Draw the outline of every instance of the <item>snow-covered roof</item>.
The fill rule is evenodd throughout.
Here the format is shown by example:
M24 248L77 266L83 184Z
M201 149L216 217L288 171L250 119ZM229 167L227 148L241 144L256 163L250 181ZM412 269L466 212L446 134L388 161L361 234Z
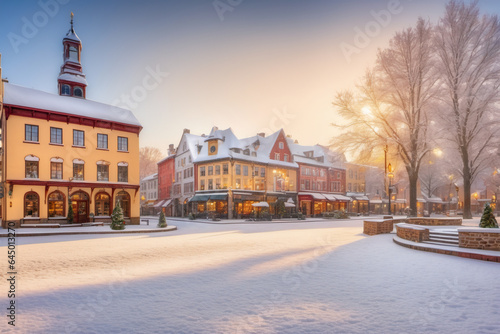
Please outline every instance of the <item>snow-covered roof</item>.
M81 74L73 74L67 73L63 73L58 76L58 80L63 80L75 82L79 83L86 86L87 84L87 82L85 78L85 75Z
M224 130L220 130L214 127L207 138L201 137L203 140L197 144L202 146L199 154L195 158L194 162L202 162L214 160L227 159L231 158L234 159L248 161L285 167L297 168L299 166L294 162L287 162L278 160L274 160L270 158L271 151L281 130L266 137L254 136L242 139L238 139L234 134L231 128ZM219 141L217 153L213 155L209 155L208 139L218 139Z
M81 43L81 41L77 35L73 28L71 28L65 36L63 40L66 40L64 39L75 41Z
M49 93L8 83L4 83L4 104L8 105L39 109L102 120L137 126L142 126L130 110L125 109L81 98L66 96L62 96Z
M158 173L154 173L152 174L147 176L142 179L141 182L144 181L148 181L153 180L158 178Z

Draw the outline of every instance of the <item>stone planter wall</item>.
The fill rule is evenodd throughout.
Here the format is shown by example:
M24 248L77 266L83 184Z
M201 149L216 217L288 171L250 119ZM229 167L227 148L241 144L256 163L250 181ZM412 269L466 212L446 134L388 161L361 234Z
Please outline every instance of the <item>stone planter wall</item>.
M363 233L369 235L375 235L380 234L389 233L393 232L394 224L397 223L404 221L404 219L386 219L384 220L368 220L364 221L364 228Z
M437 218L417 217L413 217L411 218L406 218L405 221L406 223L416 225L439 226L453 226L462 225L462 218Z
M403 223L400 223L396 225L397 232L397 236L403 239L415 242L420 242L424 241L429 240L429 229L417 226L414 226Z
M500 251L500 229L479 228L477 229L468 229L458 230L459 236L459 247L468 248L490 250Z

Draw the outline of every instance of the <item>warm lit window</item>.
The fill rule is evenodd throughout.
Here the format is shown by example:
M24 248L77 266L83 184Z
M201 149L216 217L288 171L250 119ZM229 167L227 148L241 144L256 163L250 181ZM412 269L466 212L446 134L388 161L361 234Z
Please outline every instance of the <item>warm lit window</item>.
M97 134L97 148L102 149L108 149L108 135L106 134Z
M29 192L25 194L24 201L24 216L27 217L39 217L39 197L37 193L33 192Z
M118 137L118 151L122 151L127 152L128 150L128 138L126 137Z
M223 174L226 175L228 174L228 164L223 164Z
M208 182L208 190L212 190L213 188L213 179L209 179Z
M95 215L98 216L109 216L110 214L110 196L106 193L101 192L96 195L95 200Z
M215 168L215 175L220 175L221 169L220 170L220 165L216 165Z
M205 169L206 171L205 167L200 167L200 176L205 176Z
M74 161L73 166L73 179L76 180L84 180L84 164L82 163L75 163Z
M48 196L48 217L63 217L65 216L64 212L65 204L64 196L61 192L57 191L55 191Z
M62 144L62 130L61 128L57 128L51 127L50 130L50 143L53 144Z
M75 146L79 146L84 147L85 145L84 131L77 130L73 130L73 145Z
M62 179L63 177L63 173L62 169L63 165L61 162L51 162L51 179Z
M39 140L39 127L36 125L32 125L26 124L25 127L25 141L36 142L40 141Z
M200 190L205 190L205 180L200 180Z
M38 178L38 172L39 160L37 157L30 155L32 156L27 156L25 159L25 178Z
M213 175L213 166L208 166L208 175Z

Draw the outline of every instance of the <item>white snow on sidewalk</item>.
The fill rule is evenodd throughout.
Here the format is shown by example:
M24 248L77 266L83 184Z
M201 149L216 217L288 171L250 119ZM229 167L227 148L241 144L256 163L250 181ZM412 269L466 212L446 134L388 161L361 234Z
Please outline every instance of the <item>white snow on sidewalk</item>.
M175 221L178 231L135 235L84 235L17 238L17 261L18 271L16 332L23 333L430 333L498 333L500 329L500 288L496 281L500 274L500 264L411 250L394 244L391 235L363 236L361 220L299 223L221 225ZM0 304L7 307L6 285L2 284ZM2 333L10 329L4 315L0 328ZM1 240L0 253L7 255L6 240ZM2 275L7 271L5 257Z

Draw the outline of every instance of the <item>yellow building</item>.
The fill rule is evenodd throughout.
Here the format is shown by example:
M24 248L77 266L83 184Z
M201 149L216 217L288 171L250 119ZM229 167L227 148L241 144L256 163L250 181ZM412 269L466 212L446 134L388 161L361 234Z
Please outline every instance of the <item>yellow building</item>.
M140 124L130 111L86 99L86 81L80 65L81 44L72 27L63 40L64 50L64 62L58 79L59 95L52 94L7 83L4 84L4 97L1 122L2 134L2 176L5 192L2 202L3 228L6 221L15 221L17 225L32 223L61 223L66 221L70 204L74 212L74 223L83 223L91 221L93 215L96 221L109 221L113 208L120 202L127 224L139 224L140 197L139 190L139 134L142 128Z

